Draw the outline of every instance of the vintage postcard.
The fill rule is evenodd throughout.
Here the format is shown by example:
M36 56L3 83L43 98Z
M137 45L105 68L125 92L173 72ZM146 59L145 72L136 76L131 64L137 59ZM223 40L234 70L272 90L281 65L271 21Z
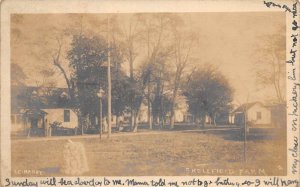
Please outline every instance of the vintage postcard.
M215 1L152 1L148 0L136 1L74 0L70 1L30 0L3 0L1 4L1 186L200 186L300 186L299 117L299 103L300 83L299 78L300 2L295 0Z

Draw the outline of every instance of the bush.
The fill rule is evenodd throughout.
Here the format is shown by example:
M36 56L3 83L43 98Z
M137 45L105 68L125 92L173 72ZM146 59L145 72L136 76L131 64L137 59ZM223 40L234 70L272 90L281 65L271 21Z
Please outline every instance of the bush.
M56 129L62 126L62 122L54 121L54 122L50 124L50 126L52 129Z

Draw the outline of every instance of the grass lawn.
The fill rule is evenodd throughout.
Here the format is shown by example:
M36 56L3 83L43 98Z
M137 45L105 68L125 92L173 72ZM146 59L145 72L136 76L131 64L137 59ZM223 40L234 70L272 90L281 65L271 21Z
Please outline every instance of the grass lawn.
M247 164L243 163L243 151L244 145L243 141L236 138L238 133L226 132L218 133L178 132L166 133L162 132L161 134L153 134L114 136L109 140L104 137L101 141L97 138L89 138L73 139L74 142L80 142L84 145L88 162L89 171L82 175L89 176L116 176L175 175L262 175L284 175L286 172L286 143L285 138L262 139L250 138L247 145ZM55 173L44 173L44 175L53 176L64 176L60 169L64 163L63 154L64 145L67 143L67 139L59 140L17 141L12 141L12 176L27 176L24 173L16 174L15 170L39 170L56 168Z

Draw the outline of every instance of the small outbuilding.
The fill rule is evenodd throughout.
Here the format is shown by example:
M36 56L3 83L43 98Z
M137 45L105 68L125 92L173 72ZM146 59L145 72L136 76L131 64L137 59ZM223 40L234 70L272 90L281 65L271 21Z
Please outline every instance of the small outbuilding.
M272 122L271 111L270 107L268 107L264 105L260 102L254 102L250 103L247 103L240 106L232 112L232 114L234 118L234 124L238 125L242 125L246 122L252 126L253 127L271 127L273 126Z

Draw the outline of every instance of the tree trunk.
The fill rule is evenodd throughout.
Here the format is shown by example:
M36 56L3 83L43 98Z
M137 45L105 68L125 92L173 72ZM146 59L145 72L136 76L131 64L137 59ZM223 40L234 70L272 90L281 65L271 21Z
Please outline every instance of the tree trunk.
M134 126L134 113L133 109L131 109L130 114L130 131L132 131Z
M137 119L139 114L139 111L137 111L134 115L134 123L133 132L137 132L138 127L138 123Z
M148 99L147 97L148 110L148 114L147 119L148 117L147 122L148 120L149 129L152 129L152 121L151 114L152 116L151 112L151 108L150 95L150 84L148 84L148 94L147 95Z
M78 124L78 126L81 132L81 135L85 134L84 133L84 128L83 130L84 122L83 118L80 114L78 117L79 126Z
M160 116L157 116L156 124L157 123L159 129L161 129Z
M164 122L166 122L164 117L163 115L161 120L162 124L163 129L164 128L166 123Z
M172 102L171 107L170 122L170 128L172 129L174 128L175 118L175 104L177 92L178 87L176 86L178 85L175 85L175 86L173 94ZM174 83L176 84L178 83Z
M116 127L118 132L120 128L119 125L120 125L119 122L119 113L117 113L116 116Z
M170 118L170 128L173 129L174 128L175 118L174 113L175 115L174 107L172 103Z
M214 126L217 126L216 121L216 114L214 114L213 117L213 122Z
M156 116L153 116L153 122L155 125L159 124L158 121L158 115L154 115Z
M175 105L177 94L178 88L180 81L181 72L182 70L178 68L176 71L175 79L174 84L175 84L174 87L172 101L171 108L170 123L170 128L172 129L174 128L175 118Z
M77 124L78 122L77 126L79 131L80 131L81 135L83 135L83 118L80 111L78 110L74 110L75 114L76 112L77 118Z
M195 120L195 124L200 128L202 125L202 118L201 117L197 115L196 117L195 115L195 119L193 120Z
M83 135L84 133L83 125L84 127L83 123L85 122L81 123L81 135ZM82 121L84 121L83 119Z
M201 128L204 128L205 126L205 116L200 116L199 119L199 124Z

